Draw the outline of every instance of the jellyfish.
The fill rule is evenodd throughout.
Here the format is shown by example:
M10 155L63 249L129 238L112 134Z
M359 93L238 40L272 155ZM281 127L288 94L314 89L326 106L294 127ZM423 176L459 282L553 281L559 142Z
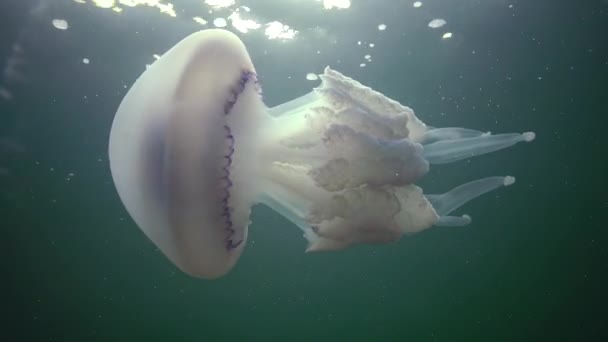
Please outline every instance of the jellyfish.
M120 104L112 124L109 140L109 158L112 177L119 196L129 214L142 231L174 265L190 276L209 279L221 277L232 269L246 246L251 209L256 204L266 205L299 227L308 243L306 252L339 250L359 244L382 244L397 241L404 235L419 232L433 226L464 226L471 222L470 215L452 215L458 207L483 194L514 182L511 176L485 178L461 185L443 194L427 194L415 184L429 171L430 165L450 163L506 148L520 142L534 140L534 133L495 134L463 128L434 128L423 123L411 109L328 67L320 74L321 84L303 96L271 108L264 104L256 71L244 44L234 33L219 29L208 29L191 34L166 52L137 79Z

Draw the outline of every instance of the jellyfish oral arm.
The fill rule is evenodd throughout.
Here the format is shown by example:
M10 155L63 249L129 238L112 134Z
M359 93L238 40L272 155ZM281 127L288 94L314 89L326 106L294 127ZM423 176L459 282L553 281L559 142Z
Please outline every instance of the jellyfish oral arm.
M506 148L523 141L529 142L533 140L535 136L533 132L527 132L522 134L513 133L511 134L500 134L496 135L486 134L481 134L475 137L458 138L441 140L425 145L424 157L432 164L440 164L449 163L500 150Z
M471 223L470 215L454 216L448 215L464 204L485 193L514 182L514 177L491 177L464 184L442 195L424 195L415 182L426 174L430 164L450 163L503 149L522 141L528 142L534 140L534 133L492 135L491 133L462 128L429 128L416 117L412 110L327 67L321 77L322 85L306 95L268 110L270 117L262 127L260 151L265 161L260 176L262 187L257 201L270 207L300 227L309 243L307 251L334 250L361 243L384 243L397 240L404 234L419 232L432 226L463 226Z

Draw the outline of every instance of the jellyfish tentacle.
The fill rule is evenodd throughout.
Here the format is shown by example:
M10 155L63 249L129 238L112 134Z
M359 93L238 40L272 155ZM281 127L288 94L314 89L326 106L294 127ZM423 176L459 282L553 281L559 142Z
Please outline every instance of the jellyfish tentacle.
M446 193L439 195L425 195L436 211L441 216L446 216L458 208L470 201L488 192L503 186L507 186L511 185L515 182L515 178L511 176L500 177L499 176L480 179L463 184L453 189Z
M302 115L308 111L312 105L313 106L321 100L320 96L316 92L312 91L311 92L271 108L268 108L268 114L272 117L277 117L287 115L293 115L298 114Z
M468 138L463 138L447 140L441 140L430 144L424 145L424 155L428 162L432 164L440 164L449 163L493 152L512 146L517 143L522 141L529 142L535 139L535 135L532 131L521 134L517 133L513 133L493 135L487 135L483 134L476 137Z
M466 215L458 216L440 216L438 220L435 224L436 226L449 227L457 227L469 225L472 221L471 217L470 216L465 214Z
M257 201L260 203L264 204L300 228L305 233L304 236L308 236L305 234L312 229L311 225L304 219L305 213L301 213L293 204L283 199L288 197L284 194L287 192L279 187L275 186L273 187L267 187L266 190L259 195ZM282 192L283 196L276 196Z
M421 139L421 143L425 144L429 144L437 141L458 139L463 138L472 138L491 134L488 132L484 132L471 129L456 127L447 127L443 128L433 128L428 130Z

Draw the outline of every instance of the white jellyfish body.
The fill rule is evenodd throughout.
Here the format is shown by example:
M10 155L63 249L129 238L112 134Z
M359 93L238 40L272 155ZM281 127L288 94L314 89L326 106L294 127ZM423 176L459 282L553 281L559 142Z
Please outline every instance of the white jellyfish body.
M273 108L264 106L255 70L245 47L236 35L224 30L212 29L194 33L177 44L146 70L129 91L119 107L110 132L109 157L113 179L122 202L136 223L170 260L184 272L201 278L214 278L224 275L233 267L245 246L251 208L256 203L265 204L297 225L308 241L307 251L335 250L362 243L385 243L398 240L403 234L418 232L434 225L459 226L470 223L470 216L449 216L451 212L470 200L488 191L513 183L514 177L491 177L462 185L442 195L426 195L414 183L428 172L429 164L447 163L498 150L522 141L533 141L534 133L496 135L463 128L429 128L415 116L412 110L329 68L321 76L321 85L306 95Z

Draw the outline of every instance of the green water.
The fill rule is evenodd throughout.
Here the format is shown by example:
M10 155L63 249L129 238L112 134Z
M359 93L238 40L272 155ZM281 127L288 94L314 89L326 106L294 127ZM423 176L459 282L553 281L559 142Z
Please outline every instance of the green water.
M458 212L471 214L474 223L465 228L433 228L390 245L354 247L340 252L304 254L306 242L297 227L265 207L254 207L249 242L237 266L225 277L212 281L195 279L181 273L148 241L128 216L115 191L107 162L107 141L113 116L128 87L153 59L188 34L202 28L190 18L226 16L228 9L209 15L203 1L175 0L176 19L151 8L127 6L121 14L74 1L4 1L0 5L0 62L7 66L18 56L18 75L5 72L0 84L11 93L0 98L0 224L3 234L3 341L601 341L608 337L606 312L608 177L606 130L608 67L608 2L600 0L577 1L547 0L427 0L416 10L410 1L353 1L349 9L325 11L317 0L265 0L236 2L251 7L251 16L263 23L278 20L299 31L294 40L268 40L261 30L241 35L260 74L266 103L273 106L308 92L317 82L306 80L307 72L320 73L326 64L413 108L422 120L435 127L458 126L501 133L535 131L538 139L491 155L434 168L420 184L427 192L440 192L467 181L493 175L514 175L518 182L468 204ZM449 24L435 31L426 26L432 18L443 18ZM69 21L68 30L56 30L50 22L57 18ZM440 39L446 31L454 32L452 39ZM369 53L372 61L360 67Z

